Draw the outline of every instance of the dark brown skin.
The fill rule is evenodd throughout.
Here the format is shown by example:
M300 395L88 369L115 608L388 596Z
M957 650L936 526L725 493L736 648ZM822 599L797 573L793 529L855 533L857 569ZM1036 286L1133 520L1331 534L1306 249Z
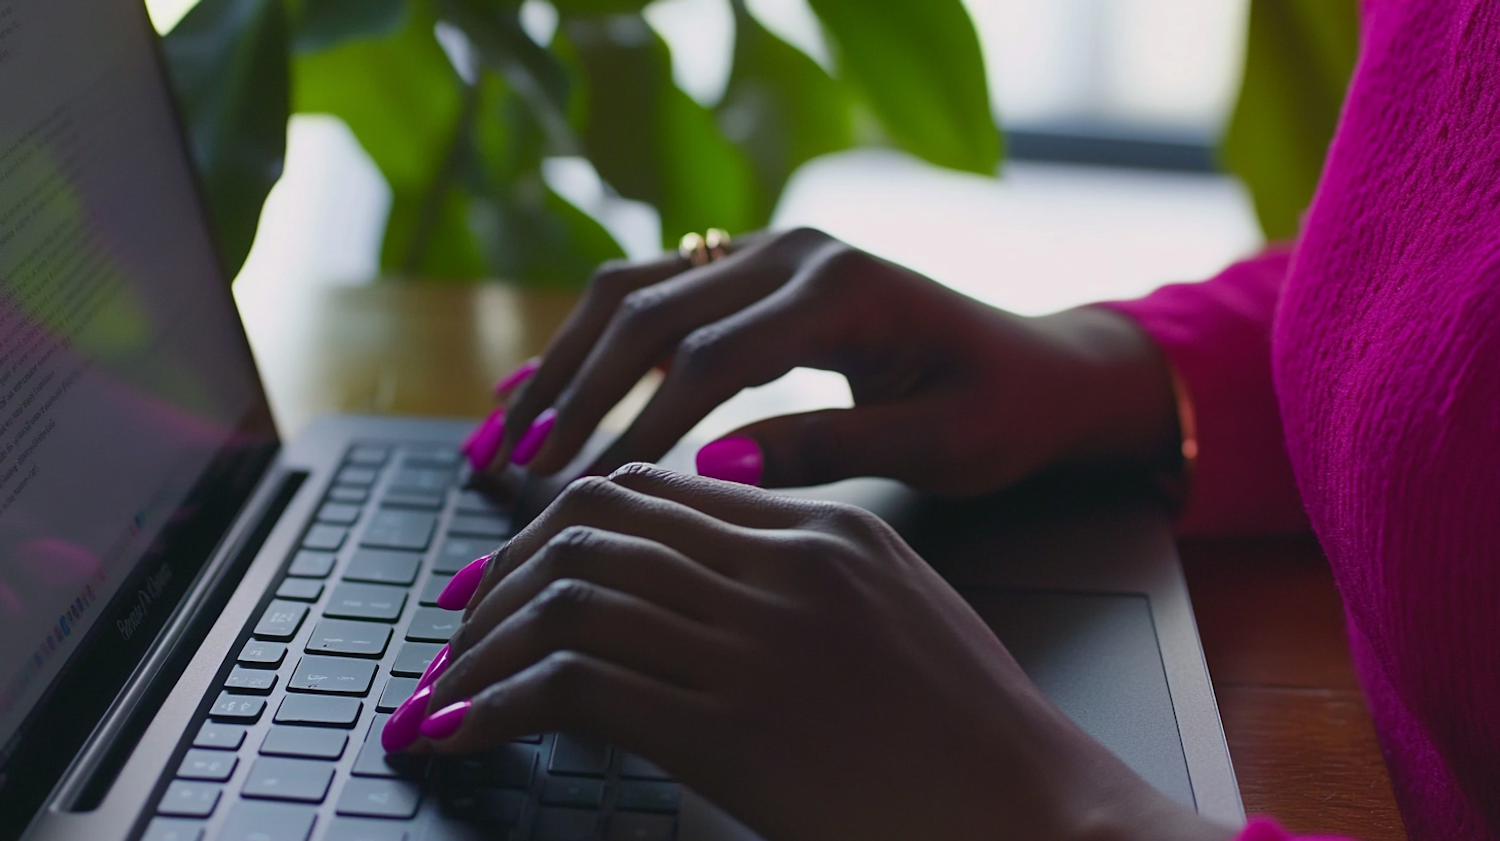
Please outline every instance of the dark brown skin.
M634 464L605 476L578 480L491 561L452 644L452 666L436 683L429 711L471 697L474 705L453 737L417 748L455 754L500 744L525 733L561 729L598 737L650 758L772 839L1228 839L1232 834L1160 795L1052 707L964 600L885 524L867 512ZM509 418L527 421L551 403L560 409L554 435L532 465L544 473L566 463L602 416L650 366L671 355L666 381L643 415L598 466L659 455L719 401L801 364L840 371L850 379L857 408L764 421L745 430L766 452L766 485L812 484L852 475L886 475L938 493L969 494L999 488L1047 464L1101 459L1154 460L1172 448L1175 429L1169 374L1157 350L1127 319L1094 309L1029 320L993 310L816 232L757 238L714 267L686 272L680 260L605 271L554 343L541 370L515 399Z

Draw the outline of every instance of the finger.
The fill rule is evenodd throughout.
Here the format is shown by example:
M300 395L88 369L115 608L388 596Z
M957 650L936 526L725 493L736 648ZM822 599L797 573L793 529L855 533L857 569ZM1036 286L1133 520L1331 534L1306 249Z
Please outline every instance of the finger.
M795 527L806 515L807 501L796 498L768 492L747 484L723 481L710 477L682 474L650 463L632 463L615 470L609 477L610 481L630 490L691 508L713 518L751 529L781 529Z
M722 470L726 479L748 479L746 464L755 462L754 453L734 452L735 464L722 466L713 459L713 449L722 442L735 441L738 449L758 448L761 469L757 484L767 488L816 486L854 477L874 476L897 479L921 490L940 486L953 467L947 460L935 456L945 448L941 438L953 412L946 407L948 402L927 394L904 401L845 409L830 409L771 418L743 428L703 448L698 459L700 472L710 476Z
M559 580L582 581L638 598L706 626L730 609L733 599L747 597L748 591L667 546L639 538L575 526L566 529L488 592L449 643L452 656L460 656L483 639L489 631L520 611Z
M556 421L534 458L526 447L512 450L531 472L547 474L557 471L571 460L607 412L627 394L645 373L667 356L695 329L743 309L780 288L793 274L798 260L792 247L777 241L747 248L721 260L648 287L637 289L626 296L571 381L555 398ZM527 430L518 423L507 431L507 441L521 441Z
M687 262L678 255L665 255L656 260L633 264L622 262L605 263L592 277L582 299L550 341L539 365L532 374L510 391L506 411L509 429L525 428L550 404L572 378L627 295L636 290L658 283L689 269ZM503 442L491 459L493 465L501 452L508 452Z
M703 688L726 660L728 636L637 597L580 580L564 579L552 582L522 608L493 627L468 651L450 654L450 666L435 683L430 710L475 695L488 686L508 678L557 651L572 651L595 657L663 681L688 688Z
M715 408L744 389L772 382L799 365L837 370L840 366L834 349L840 347L852 313L846 308L814 307L806 286L789 284L773 294L714 323L696 329L682 340L663 382L631 425L592 465L593 472L605 473L631 461L656 461Z
M698 728L689 723L703 719L707 702L701 695L631 671L606 661L574 652L559 652L476 695L468 707L460 710L456 727L445 737L431 741L433 751L445 754L468 753L500 745L524 734L562 730L609 742L649 756L673 771L672 757L683 755L686 740L695 739Z
M727 577L738 578L739 569L760 546L754 532L716 518L688 506L634 491L603 477L589 477L570 484L557 501L500 549L497 555L486 563L478 589L469 602L467 617L492 588L566 528L573 526L588 526L605 531L631 535L664 544ZM787 515L783 527L793 527L799 520Z

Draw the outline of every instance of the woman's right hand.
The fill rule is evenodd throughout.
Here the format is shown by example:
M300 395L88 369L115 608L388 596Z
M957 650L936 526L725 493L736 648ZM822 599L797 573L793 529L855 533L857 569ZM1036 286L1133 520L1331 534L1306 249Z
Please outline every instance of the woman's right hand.
M538 370L511 394L503 438L475 458L495 469L513 460L536 474L552 475L572 461L603 417L652 367L669 359L664 381L636 420L593 465L592 472L605 474L628 462L657 460L715 407L745 388L769 383L797 366L837 371L848 379L855 407L777 417L752 424L699 451L699 472L767 487L808 486L855 476L888 476L928 492L965 496L998 489L1048 464L1102 459L1150 461L1169 455L1176 445L1176 419L1168 365L1151 340L1128 317L1094 307L1037 318L1020 317L979 303L899 266L872 256L814 230L744 237L723 259L695 269L676 255L650 263L607 265L594 277L582 302L553 339Z

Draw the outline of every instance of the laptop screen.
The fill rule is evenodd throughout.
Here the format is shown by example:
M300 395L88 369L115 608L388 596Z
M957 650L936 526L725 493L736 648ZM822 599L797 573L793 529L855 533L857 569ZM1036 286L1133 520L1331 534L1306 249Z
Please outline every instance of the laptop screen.
M242 502L249 476L220 477L226 452L274 446L258 377L207 227L141 0L0 0L0 792L7 784L7 763L71 664L97 639L137 650L160 625L204 559L175 557L170 537L186 533L203 514L208 486L238 480Z

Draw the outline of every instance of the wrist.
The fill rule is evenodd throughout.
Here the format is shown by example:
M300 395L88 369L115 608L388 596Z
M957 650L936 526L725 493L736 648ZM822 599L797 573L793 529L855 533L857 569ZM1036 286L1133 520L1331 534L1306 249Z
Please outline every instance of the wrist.
M1088 306L1034 319L1033 323L1053 343L1065 360L1059 384L1059 434L1053 460L1060 463L1119 462L1136 464L1156 470L1180 470L1183 463L1183 427L1179 392L1169 360L1145 330L1130 317L1099 306Z

